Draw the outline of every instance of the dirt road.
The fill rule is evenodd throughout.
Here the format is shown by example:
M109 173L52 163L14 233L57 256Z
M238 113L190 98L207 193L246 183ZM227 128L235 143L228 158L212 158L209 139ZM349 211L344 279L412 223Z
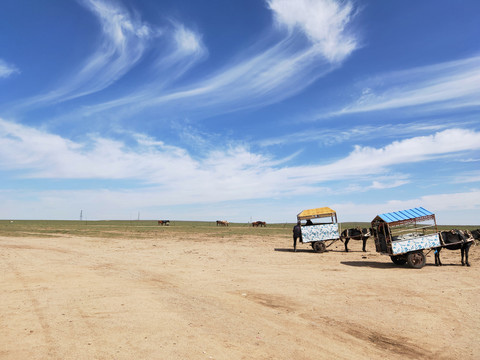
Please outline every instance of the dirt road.
M317 254L304 244L297 253L292 253L290 237L235 236L215 239L177 235L154 239L111 239L70 237L42 238L20 238L0 237L0 359L340 359L480 359L480 317L478 311L480 296L480 250L473 246L470 253L471 268L460 266L460 251L442 251L442 261L447 265L439 268L433 265L433 253L427 257L427 264L421 271L394 265L387 257L376 254L371 240L367 245L367 253L360 252L361 242L350 242L351 253L342 252L342 243L336 243L328 253Z

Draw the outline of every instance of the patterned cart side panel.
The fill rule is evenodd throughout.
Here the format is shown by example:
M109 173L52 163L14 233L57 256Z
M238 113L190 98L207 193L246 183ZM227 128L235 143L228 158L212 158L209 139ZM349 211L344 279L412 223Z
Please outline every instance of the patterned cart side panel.
M325 224L321 225L302 226L301 231L302 229L302 234L303 242L308 242L321 241L333 239L338 239L339 237L338 224Z
M425 236L409 240L397 241L392 241L392 253L397 254L406 253L412 251L426 249L441 246L440 239L438 234L433 234L431 235Z

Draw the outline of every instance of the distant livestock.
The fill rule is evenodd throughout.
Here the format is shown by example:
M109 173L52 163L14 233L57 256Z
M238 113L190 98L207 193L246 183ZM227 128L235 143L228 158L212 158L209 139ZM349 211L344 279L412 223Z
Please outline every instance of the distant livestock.
M266 227L266 222L262 221L254 221L256 222L252 222L252 227Z
M217 220L216 223L217 226L228 226L229 224L229 222L225 220Z
M158 225L166 226L170 224L170 220L158 220Z

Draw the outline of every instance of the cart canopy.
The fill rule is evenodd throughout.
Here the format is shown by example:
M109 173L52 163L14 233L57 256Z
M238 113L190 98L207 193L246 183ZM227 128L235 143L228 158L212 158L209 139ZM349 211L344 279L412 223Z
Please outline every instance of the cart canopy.
M336 218L336 212L330 208L328 207L321 207L323 208L319 208L304 210L300 213L297 216L297 220L306 220L316 218L331 217L335 216Z
M388 213L384 213L376 216L372 223L377 222L384 222L392 226L402 225L404 224L429 220L435 220L435 215L431 212L421 207L416 208L394 212Z

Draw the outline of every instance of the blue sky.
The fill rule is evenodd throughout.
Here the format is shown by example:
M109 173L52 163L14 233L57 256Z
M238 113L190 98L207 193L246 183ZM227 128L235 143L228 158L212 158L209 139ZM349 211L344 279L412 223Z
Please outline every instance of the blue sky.
M480 224L480 49L479 2L475 0L375 1L295 0L69 0L3 0L0 15L0 219L78 219L81 211L86 219L156 219L293 222L302 209L329 206L336 210L340 221L369 221L380 213L422 206L435 213L440 224Z

